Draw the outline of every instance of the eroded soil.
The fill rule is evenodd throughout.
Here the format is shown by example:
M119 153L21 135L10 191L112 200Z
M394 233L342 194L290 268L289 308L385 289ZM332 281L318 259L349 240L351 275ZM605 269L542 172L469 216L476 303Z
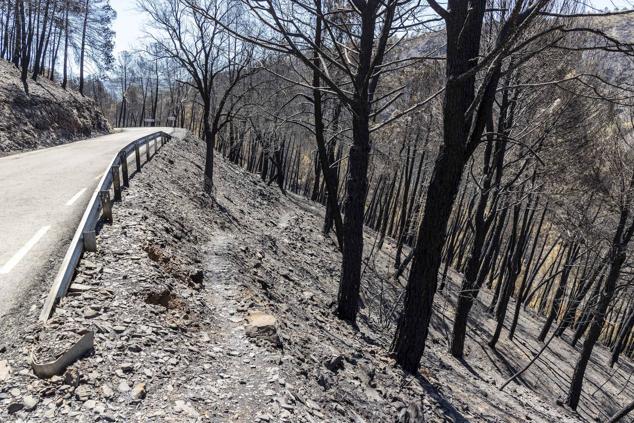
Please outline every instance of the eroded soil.
M410 376L396 367L387 353L404 281L390 282L393 245L389 242L364 263L363 302L358 329L336 319L332 312L336 297L340 260L334 239L321 234L322 208L294 195L287 196L240 169L217 158L215 201L201 195L202 147L194 138L169 144L134 180L114 210L115 223L101 227L97 253L86 254L69 296L62 301L53 319L44 326L35 323L17 337L3 340L0 361L6 360L8 375L0 384L0 421L56 421L367 422L467 421L480 422L569 422L602 419L633 395L631 363L623 363L613 374L603 366L605 351L600 347L586 383L580 414L572 413L554 403L565 391L577 352L559 339L517 385L512 383L502 393L497 388L506 378L527 363L541 346L534 339L540 323L523 313L518 336L513 344L504 337L496 353L485 346L494 323L482 310L476 310L477 321L472 322L465 362L454 361L446 351L455 294L454 283L438 298L432 330L419 376ZM28 356L33 350L40 359L52 358L89 329L96 333L94 352L70 367L63 376L44 381L34 376L28 366ZM245 320L256 311L275 317L275 334L253 335ZM366 232L366 252L376 243L374 232ZM35 306L29 314L35 321L38 310ZM482 303L487 304L489 293L484 293Z

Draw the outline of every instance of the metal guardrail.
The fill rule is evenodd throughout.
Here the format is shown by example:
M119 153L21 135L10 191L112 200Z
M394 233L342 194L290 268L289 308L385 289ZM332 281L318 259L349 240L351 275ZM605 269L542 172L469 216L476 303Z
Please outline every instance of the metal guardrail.
M142 165L141 148L145 145L146 164L153 157L151 142L154 141L154 154L156 154L163 145L172 138L169 134L161 131L146 136L132 142L118 152L111 162L108 170L101 179L90 200L59 269L39 317L39 321L47 321L52 314L59 300L65 296L71 283L76 268L80 261L84 251L96 251L96 225L102 218L108 222L112 222L112 201L110 197L111 186L114 193L113 201L121 201L121 188L129 186L128 157L134 152L137 172L141 171Z

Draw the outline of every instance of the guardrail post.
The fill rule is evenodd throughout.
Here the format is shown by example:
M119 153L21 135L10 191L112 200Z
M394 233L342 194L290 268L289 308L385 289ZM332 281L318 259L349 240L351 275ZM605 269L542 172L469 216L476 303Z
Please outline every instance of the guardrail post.
M129 187L129 177L128 170L127 155L126 151L122 151L120 155L120 162L122 171L123 179L123 186L127 188Z
M146 162L149 162L151 159L150 145L150 141L149 139L145 141L146 149Z
M158 138L155 138L154 140L155 154L158 153L159 147L158 142Z
M139 143L137 142L135 142L135 155L137 172L140 172L141 170L141 165L140 150Z
M102 209L103 219L111 224L113 220L112 215L112 204L110 198L110 192L107 190L101 190L99 194L100 196L100 200Z
M113 181L114 197L114 202L121 201L122 197L121 196L121 187L119 171L119 166L115 165L111 169Z
M91 252L95 252L97 251L96 240L96 234L94 230L90 231L89 232L88 230L83 232L83 240L84 250L87 251Z

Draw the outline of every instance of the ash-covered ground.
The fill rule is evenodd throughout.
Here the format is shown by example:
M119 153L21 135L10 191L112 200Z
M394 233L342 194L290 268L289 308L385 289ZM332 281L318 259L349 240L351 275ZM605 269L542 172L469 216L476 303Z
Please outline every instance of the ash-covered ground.
M75 140L88 138L111 132L110 125L93 100L83 96L69 88L65 91L57 81L53 82L41 76L36 83L29 78L29 95L25 93L20 78L20 71L11 63L0 59L0 157L15 153L63 144Z
M565 392L577 352L558 338L546 353L520 380L500 392L498 388L507 377L524 366L541 347L535 338L540 323L524 313L516 341L501 340L497 353L486 347L494 322L481 310L474 310L465 362L455 360L446 352L456 288L452 285L440 296L427 349L418 377L404 374L387 354L403 282L390 283L394 245L387 241L383 249L366 258L364 265L363 301L358 330L338 320L332 313L337 291L340 257L334 239L321 234L322 208L295 195L285 195L239 168L217 158L215 202L200 193L203 158L202 143L191 137L168 144L132 183L114 210L114 223L100 228L97 253L86 253L71 290L47 325L34 323L0 341L0 421L90 422L95 421L323 422L411 422L434 421L511 422L565 422L603 420L633 395L631 363L623 363L613 371L606 368L606 350L598 348L586 381L580 414L572 413L554 403ZM46 380L35 377L28 364L31 353L40 361L52 360L90 329L95 332L95 350L66 370L66 374ZM377 238L368 230L365 250L369 254ZM33 306L27 317L35 322L39 309Z

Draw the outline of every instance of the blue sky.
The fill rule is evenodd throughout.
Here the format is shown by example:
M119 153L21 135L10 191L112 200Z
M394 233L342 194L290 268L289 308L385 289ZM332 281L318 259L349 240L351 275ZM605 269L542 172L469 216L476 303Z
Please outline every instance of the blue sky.
M117 13L117 18L114 24L114 29L116 33L115 48L116 53L126 50L132 50L141 47L144 35L143 28L147 19L145 15L137 9L136 0L110 0L111 5Z
M147 19L145 15L137 9L136 0L110 0L112 7L117 11L118 17L114 24L114 29L116 33L115 53L125 50L133 50L142 46L144 35L143 29ZM634 8L634 0L587 0L587 3L592 5L597 8L602 9L606 7L612 9L615 7L624 8L622 7Z

